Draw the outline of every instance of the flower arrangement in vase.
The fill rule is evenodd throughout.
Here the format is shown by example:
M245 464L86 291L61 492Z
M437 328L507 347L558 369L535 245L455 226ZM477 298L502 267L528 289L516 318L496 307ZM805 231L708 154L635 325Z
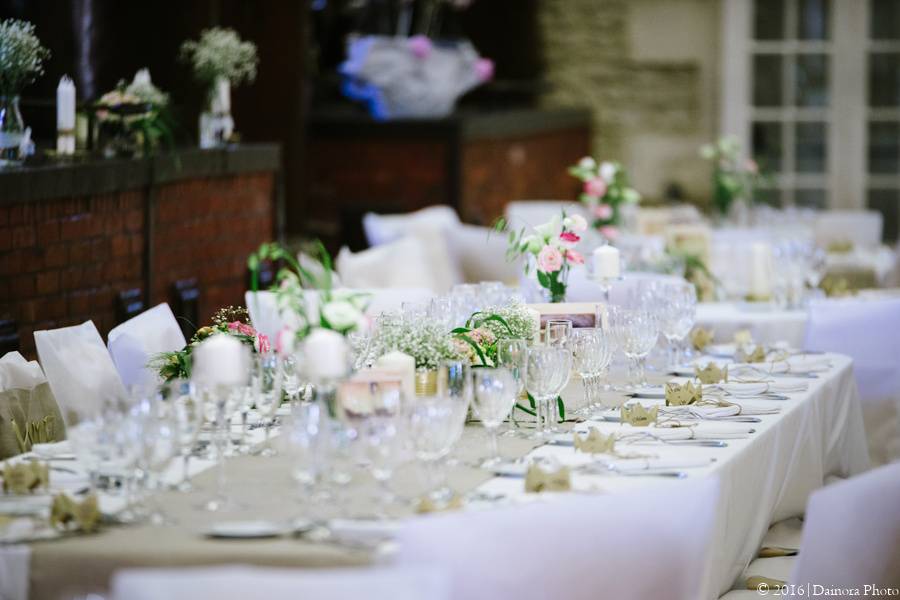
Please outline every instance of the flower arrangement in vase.
M0 21L0 166L19 164L22 158L20 151L26 129L19 108L19 95L24 87L32 83L44 72L43 64L49 59L50 53L41 43L35 34L35 28L33 24L20 20L8 19Z
M200 148L208 148L222 146L231 139L234 131L234 123L231 113L231 103L230 92L231 88L245 82L251 83L256 79L258 60L257 47L251 42L242 40L233 29L216 27L202 31L199 41L189 40L184 42L181 47L181 58L191 66L195 77L207 89L207 107L200 117Z
M625 205L638 203L641 197L639 193L628 185L628 176L621 163L604 161L599 163L592 157L584 157L576 165L569 167L568 172L584 183L579 199L587 208L593 219L592 225L608 240L612 241L617 238L622 219L622 210Z
M199 328L185 348L177 351L162 353L153 358L150 364L164 381L190 378L192 369L192 354L197 345L213 335L221 333L231 335L246 345L250 346L254 353L265 353L270 351L270 341L267 336L256 331L250 322L249 315L246 308L229 306L218 310L212 319L212 324Z
M509 232L507 258L513 260L522 256L526 256L525 273L528 277L534 269L539 286L545 291L546 299L552 303L565 302L569 271L572 265L584 264L584 256L574 248L582 238L578 234L587 229L587 222L581 215L567 216L564 210L560 216L555 216L547 223L533 227L531 233L525 229ZM501 219L496 227L501 230L506 228L506 222Z
M103 95L94 106L97 125L97 142L102 154L107 158L118 157L131 157L142 154L147 155L152 154L162 142L171 148L174 144L172 121L167 109L169 101L168 95L160 90L152 83L149 71L145 68L136 73L131 83L120 81L115 89Z
M717 214L721 217L728 216L737 202L752 203L756 191L765 184L765 177L760 174L759 166L753 159L741 160L741 145L736 138L729 136L721 138L714 143L704 144L700 149L700 155L713 164L712 176L713 190L712 204Z

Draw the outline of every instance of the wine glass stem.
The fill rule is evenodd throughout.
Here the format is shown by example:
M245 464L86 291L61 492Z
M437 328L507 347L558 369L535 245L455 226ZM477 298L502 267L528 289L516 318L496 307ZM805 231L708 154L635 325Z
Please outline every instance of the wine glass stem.
M499 461L500 457L499 450L496 427L487 428L489 439L489 449L490 457L494 462Z

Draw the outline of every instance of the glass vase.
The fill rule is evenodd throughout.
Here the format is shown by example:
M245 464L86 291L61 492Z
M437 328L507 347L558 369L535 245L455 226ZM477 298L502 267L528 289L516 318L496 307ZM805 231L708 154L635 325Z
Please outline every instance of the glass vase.
M208 94L207 109L200 115L199 126L199 140L201 148L217 148L225 146L229 141L234 131L234 123L230 109L230 82L226 79L221 77L216 79Z
M18 95L0 95L0 168L20 165L23 158L20 154L20 147L25 130L24 124L19 107L20 99Z

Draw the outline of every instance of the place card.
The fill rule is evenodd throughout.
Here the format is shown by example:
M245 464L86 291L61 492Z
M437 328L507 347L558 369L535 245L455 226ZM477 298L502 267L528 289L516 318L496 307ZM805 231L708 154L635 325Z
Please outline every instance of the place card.
M96 494L90 494L82 502L77 502L65 494L60 494L54 497L51 509L50 522L52 526L63 530L87 532L95 531L99 525L101 515Z
M577 432L573 432L574 447L576 451L592 454L615 454L615 446L616 438L615 434L605 435L600 432L597 428L591 427L584 437Z
M684 406L699 403L702 399L702 384L695 386L689 381L682 385L675 383L667 383L665 387L665 400L666 406Z
M622 405L620 409L620 419L621 423L627 423L635 427L645 427L657 422L658 418L658 406L654 406L649 410L639 403L629 405Z
M757 345L752 351L748 351L742 348L737 351L735 356L735 360L740 363L760 363L765 362L766 356L766 352L764 347Z
M555 470L546 470L538 464L531 464L528 469L525 478L525 490L528 493L555 492L570 491L571 487L571 473L569 467L561 467Z
M572 321L573 328L592 327L599 326L598 319L603 305L596 303L544 303L540 304L529 304L528 307L535 310L540 314L541 326L545 327L548 320L568 319Z
M429 496L425 496L420 499L416 505L415 512L419 514L426 514L458 510L463 508L464 502L463 497L458 494L454 494L450 499L445 502L440 503L436 502Z
M701 384L716 384L722 382L728 383L728 367L720 368L715 362L710 362L702 369L696 366L694 367L695 377L699 380Z
M743 329L735 332L733 339L734 343L739 347L747 346L753 343L752 333L747 329Z
M702 327L697 327L690 333L690 338L694 348L699 351L702 351L705 347L711 343L714 337L714 330L709 330Z
M31 493L41 487L45 488L49 487L49 469L47 464L34 461L11 464L7 463L4 467L2 474L3 482L3 492L18 495Z

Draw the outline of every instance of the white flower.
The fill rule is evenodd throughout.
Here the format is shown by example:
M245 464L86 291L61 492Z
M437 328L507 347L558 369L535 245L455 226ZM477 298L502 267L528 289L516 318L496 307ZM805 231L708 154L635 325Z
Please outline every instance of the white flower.
M599 173L602 178L609 184L613 182L617 169L615 164L607 161L604 161L599 168Z
M580 169L590 170L594 170L597 166L596 161L592 157L586 156L579 160L578 165Z
M545 242L557 237L561 230L561 220L559 215L555 215L549 222L534 227L534 230L542 237Z
M360 311L365 311L371 301L372 294L348 289L338 289L333 291L332 296L333 300L338 301L338 300L348 302Z
M587 222L584 217L578 214L575 214L569 217L566 217L563 222L564 226L576 232L581 231L585 231L587 228Z
M544 244L542 239L535 235L530 235L522 240L523 246L531 253L536 254L540 251Z
M327 303L323 306L321 310L322 315L331 327L339 331L347 330L356 327L359 323L363 316L360 310L350 302L345 300L338 300Z

